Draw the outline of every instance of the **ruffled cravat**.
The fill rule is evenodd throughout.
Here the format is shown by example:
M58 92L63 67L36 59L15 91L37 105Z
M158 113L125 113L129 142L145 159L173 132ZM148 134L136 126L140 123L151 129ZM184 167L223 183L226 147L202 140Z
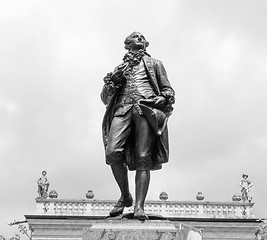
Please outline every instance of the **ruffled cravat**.
M131 51L127 52L123 58L123 61L126 63L128 63L128 67L132 67L131 68L139 64L142 58L146 53L143 49L141 49L137 51Z
M124 67L124 71L123 76L127 78L127 77L132 71L135 66L139 65L142 59L145 55L149 55L144 51L146 50L141 49L137 51L131 51L127 52L123 58L125 69Z

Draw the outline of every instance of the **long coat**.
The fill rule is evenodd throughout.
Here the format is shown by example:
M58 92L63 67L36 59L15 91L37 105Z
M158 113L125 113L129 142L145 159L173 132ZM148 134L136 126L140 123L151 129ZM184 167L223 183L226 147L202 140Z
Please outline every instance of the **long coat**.
M151 83L152 88L157 96L163 96L166 98L167 102L164 112L167 116L171 114L172 108L171 106L174 102L174 97L175 93L170 84L167 77L167 74L163 65L160 61L150 57L151 56L145 56L141 59L143 59L146 71ZM106 106L107 106L102 125L103 140L105 149L106 149L110 126L114 115L114 110L121 87L111 87L107 84L105 84L102 90L101 95L101 99ZM155 132L156 138L155 143L152 150L152 165L151 170L161 169L161 164L168 162L169 155L168 130L166 126L161 135L159 137ZM134 147L135 139L134 134L132 134L126 144L125 149L125 162L130 170L136 170L135 161L135 151Z

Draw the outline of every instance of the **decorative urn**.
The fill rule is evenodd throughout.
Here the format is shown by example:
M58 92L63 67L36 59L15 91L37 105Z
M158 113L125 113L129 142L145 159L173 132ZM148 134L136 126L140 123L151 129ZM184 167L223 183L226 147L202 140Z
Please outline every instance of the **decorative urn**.
M232 200L236 202L241 201L241 195L237 193L235 193L232 198Z
M168 199L168 194L167 193L163 191L163 192L160 193L159 198L160 200L165 201Z
M92 190L89 190L86 194L86 198L91 199L95 198L94 197L94 194Z
M57 198L58 197L58 193L54 190L51 190L49 193L49 197L52 198Z
M200 201L204 200L204 196L202 192L198 192L196 196L196 198L199 202Z

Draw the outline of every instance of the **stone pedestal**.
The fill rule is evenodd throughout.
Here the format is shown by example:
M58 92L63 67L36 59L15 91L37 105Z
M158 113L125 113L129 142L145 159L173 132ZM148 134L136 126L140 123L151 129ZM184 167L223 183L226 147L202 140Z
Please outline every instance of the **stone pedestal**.
M103 219L67 216L51 216L27 215L26 218L29 225L33 231L32 234L32 240L186 240L188 236L193 236L196 238L189 238L192 240L202 240L201 231L194 227L177 222L173 222L168 220L149 220L142 222L138 220L130 219L113 220Z
M158 220L141 222L136 220L110 220L106 221L102 221L94 223L89 229L85 229L82 240L92 240L90 239L99 240L127 240L174 240L183 240L182 233L180 227L175 225L169 221Z

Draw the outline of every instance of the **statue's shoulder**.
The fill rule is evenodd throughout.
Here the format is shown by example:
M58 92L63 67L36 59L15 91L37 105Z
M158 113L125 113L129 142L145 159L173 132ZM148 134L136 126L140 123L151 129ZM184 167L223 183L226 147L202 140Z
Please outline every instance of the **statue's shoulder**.
M121 63L115 67L114 71L112 72L116 72L118 70L122 69L127 65L125 64L127 63L123 62Z
M150 56L144 56L143 58L146 64L149 65L155 66L158 65L162 64L160 60L153 58Z

